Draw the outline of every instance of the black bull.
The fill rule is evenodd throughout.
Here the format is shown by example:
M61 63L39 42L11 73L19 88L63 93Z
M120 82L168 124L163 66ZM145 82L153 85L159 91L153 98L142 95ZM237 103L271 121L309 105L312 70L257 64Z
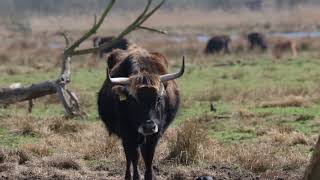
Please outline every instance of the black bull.
M227 35L216 35L218 36L214 36L210 39L209 40L206 46L204 53L207 54L213 54L221 52L223 49L224 53L230 53L229 47L230 41L231 43L231 38Z
M155 178L152 169L152 162L157 144L161 136L173 120L179 107L180 101L179 92L174 80L182 75L184 71L184 58L181 70L177 73L167 74L166 59L156 53L150 53L140 48L141 49L127 52L120 50L113 51L110 61L117 61L104 83L98 94L98 109L100 117L105 124L110 134L115 134L121 138L127 162L126 169L125 179L131 179L131 164L133 168L133 179L140 179L138 167L139 151L141 152L145 165L145 180L151 180Z
M264 51L267 50L268 46L267 40L265 35L261 33L257 32L252 32L247 35L248 43L249 41L249 46L250 50L254 49L255 48L259 48Z

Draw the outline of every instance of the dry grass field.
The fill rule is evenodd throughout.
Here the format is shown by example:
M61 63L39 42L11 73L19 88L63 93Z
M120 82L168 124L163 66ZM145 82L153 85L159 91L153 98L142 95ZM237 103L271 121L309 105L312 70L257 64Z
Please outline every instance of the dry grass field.
M318 31L320 26L320 12L315 7L302 7L291 11L276 12L269 10L260 13L243 11L235 12L224 12L220 11L206 12L191 10L160 11L148 21L146 25L170 31L168 36L151 33L142 30L131 34L127 38L149 50L161 52L168 57L171 70L178 68L182 55L186 55L187 65L185 75L177 81L182 93L182 104L176 119L163 137L157 149L154 168L159 179L193 179L200 176L209 175L219 179L301 179L317 139L320 126L320 39L311 37L295 38L298 46L298 56L293 58L289 52L279 59L274 58L270 50L266 52L248 51L246 43L239 39L232 41L230 55L203 55L205 42L197 41L196 34L210 35L220 33L241 34L253 31L261 31L266 33L290 31ZM121 144L116 137L109 136L97 114L96 95L105 77L105 60L101 59L96 64L92 55L74 57L72 61L72 72L70 88L79 96L82 109L88 114L83 118L65 119L62 106L55 95L36 99L32 114L27 112L27 101L0 108L0 179L123 179L125 162ZM63 39L54 34L59 31L67 31L75 39L92 25L93 18L89 16L73 17L32 17L21 25L31 31L22 31L17 26L20 22L1 18L0 35L2 41L0 48L0 87L7 87L13 83L19 82L25 86L56 78L60 70L59 54L63 51ZM98 35L114 35L134 18L135 13L115 14L109 16ZM275 36L267 36L272 47ZM92 43L88 41L83 44L88 48Z

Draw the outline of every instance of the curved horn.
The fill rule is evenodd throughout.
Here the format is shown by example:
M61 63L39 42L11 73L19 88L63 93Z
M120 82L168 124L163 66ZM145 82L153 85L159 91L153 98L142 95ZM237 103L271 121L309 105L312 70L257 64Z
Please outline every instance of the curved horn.
M130 84L130 81L128 77L123 77L111 78L110 76L109 69L107 66L107 77L108 81L112 83L113 84L121 85L125 85Z
M182 64L181 68L179 72L169 74L161 75L160 78L161 82L164 82L176 79L180 77L184 74L185 64L185 57L183 56L182 60Z

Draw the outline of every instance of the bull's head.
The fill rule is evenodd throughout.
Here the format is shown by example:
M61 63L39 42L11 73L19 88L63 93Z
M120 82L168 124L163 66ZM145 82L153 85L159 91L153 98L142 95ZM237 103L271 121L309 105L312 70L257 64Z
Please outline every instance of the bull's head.
M113 84L113 91L117 94L120 101L126 106L128 111L128 115L136 129L139 133L145 136L154 134L158 132L160 127L165 117L164 110L165 112L165 104L166 92L164 82L176 79L182 76L184 72L185 65L183 56L182 65L180 71L175 73L162 75L152 74L146 72L142 72L132 76L128 77L121 77L111 78L108 71L108 81Z

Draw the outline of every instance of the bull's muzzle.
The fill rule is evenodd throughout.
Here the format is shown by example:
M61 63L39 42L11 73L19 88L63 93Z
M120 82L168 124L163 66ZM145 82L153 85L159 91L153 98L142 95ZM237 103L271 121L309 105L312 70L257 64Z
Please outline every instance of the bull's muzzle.
M145 136L151 135L157 133L158 131L158 126L154 121L150 120L147 121L141 125L139 126L138 131L140 133L144 135Z

